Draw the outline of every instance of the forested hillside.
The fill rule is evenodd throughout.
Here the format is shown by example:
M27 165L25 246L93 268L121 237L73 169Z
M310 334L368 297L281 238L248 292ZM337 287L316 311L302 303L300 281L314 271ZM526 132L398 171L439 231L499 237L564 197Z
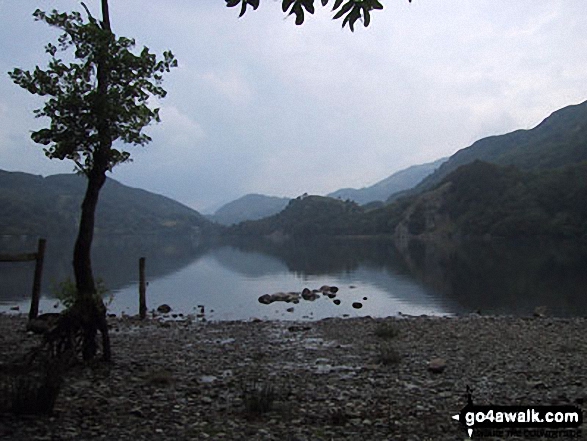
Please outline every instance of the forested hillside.
M460 150L452 156L433 173L414 188L414 193L432 188L444 179L447 175L461 166L477 160L503 165L513 165L522 170L536 170L551 169L571 164L575 164L587 160L587 101L580 104L568 106L553 113L534 128L529 130L519 130L502 135L484 138L465 148Z
M13 235L23 234L32 235L53 235L72 236L77 232L81 203L85 189L86 182L83 177L75 175L57 175L45 177L19 172L0 171L0 234ZM128 187L112 179L108 179L104 187L97 210L96 233L119 234L140 234L193 233L211 226L210 222L197 212L169 198L139 189Z
M476 161L458 169L449 175L433 190L411 199L411 203L404 213L398 232L412 237L441 235L447 238L480 237L496 237L519 238L540 236L563 239L574 239L587 242L587 162L551 170L533 171L523 171L513 166L504 167L480 161Z

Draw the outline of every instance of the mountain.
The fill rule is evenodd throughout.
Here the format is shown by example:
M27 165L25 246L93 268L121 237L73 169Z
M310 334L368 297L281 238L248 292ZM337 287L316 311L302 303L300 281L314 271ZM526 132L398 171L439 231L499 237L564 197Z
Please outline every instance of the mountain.
M353 201L360 205L370 204L368 208L374 208L379 206L378 202L384 201L392 194L414 187L426 177L435 171L448 158L443 158L431 163L416 165L400 171L369 187L359 189L347 188L338 190L325 196L330 198ZM276 214L283 210L289 202L289 198L274 197L257 194L248 194L219 208L213 215L207 216L211 220L227 226L250 220L259 220Z
M0 234L11 235L32 235L49 236L53 235L72 236L77 233L81 204L86 186L86 178L73 174L64 174L45 177L19 172L0 171ZM211 226L210 222L197 212L169 198L143 190L126 186L108 177L101 193L96 213L96 233L119 234L161 234L170 233L193 234Z
M470 146L458 151L445 162L433 173L427 177L409 193L414 194L433 187L441 182L447 175L461 166L479 160L501 165L513 165L523 170L551 169L587 160L587 101L580 104L568 106L553 113L534 128L529 130L519 130L502 135L488 137L477 141Z
M327 235L393 235L400 247L414 237L444 241L465 238L489 238L493 237L571 239L587 246L587 132L587 103L567 107L555 112L532 130L520 130L504 135L485 138L458 152L413 189L405 192L402 197L392 196L396 201L383 206L360 206L352 201L313 196L296 198L279 214L254 222L246 222L228 231L238 234L279 238Z
M416 237L427 239L491 238L495 237L510 238L546 237L573 240L587 245L587 161L554 169L526 171L514 166L502 166L477 160L453 171L435 188L413 198L395 229L397 241L405 244L407 239Z
M281 211L286 207L290 200L289 198L284 198L268 196L257 194L249 194L224 205L208 218L223 225L229 225L236 224L243 221L250 220L256 220L271 216Z
M272 216L258 220L243 222L233 226L228 231L230 235L268 237L276 239L312 237L316 236L349 234L349 229L360 223L360 217L364 213L364 209L352 201L346 201L320 196L308 196L304 195L290 201L284 210Z
M341 189L327 195L329 197L345 200L349 199L361 205L376 201L386 201L391 195L414 187L444 163L449 158L443 158L433 162L413 166L395 173L371 186L359 189L347 188Z

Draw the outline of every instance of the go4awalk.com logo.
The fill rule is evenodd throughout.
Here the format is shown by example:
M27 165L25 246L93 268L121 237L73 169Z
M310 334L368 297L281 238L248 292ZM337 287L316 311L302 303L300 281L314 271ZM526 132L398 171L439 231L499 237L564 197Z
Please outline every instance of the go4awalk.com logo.
M510 406L474 405L471 390L467 386L467 404L458 414L451 416L465 427L470 438L497 437L505 438L510 437L542 438L551 439L580 439L582 435L580 427L583 421L582 409L572 405L555 406Z

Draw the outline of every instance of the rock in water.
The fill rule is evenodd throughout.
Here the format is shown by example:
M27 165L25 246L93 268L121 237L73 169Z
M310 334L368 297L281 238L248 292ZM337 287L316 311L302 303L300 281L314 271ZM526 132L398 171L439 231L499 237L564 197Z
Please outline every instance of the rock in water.
M272 303L273 301L271 295L267 294L264 294L258 298L258 302L267 305Z
M361 309L363 307L362 303L358 302L354 302L352 305L353 308L357 309Z
M301 295L304 300L310 301L314 301L318 299L320 295L312 291L307 288L304 288Z
M164 314L166 314L170 312L172 308L167 304L161 304L157 309L158 312Z

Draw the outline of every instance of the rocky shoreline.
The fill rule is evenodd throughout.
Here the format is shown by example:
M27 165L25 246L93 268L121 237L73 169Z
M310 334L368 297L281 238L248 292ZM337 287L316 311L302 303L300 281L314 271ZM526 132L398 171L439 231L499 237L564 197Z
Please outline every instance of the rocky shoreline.
M68 373L52 415L37 417L0 414L0 439L27 440L281 440L468 440L465 428L451 418L465 406L467 385L472 389L475 404L514 405L573 405L583 410L587 392L587 319L488 317L470 316L449 318L428 317L328 319L312 322L253 321L249 322L201 322L190 320L180 322L140 321L129 318L109 318L114 363L75 367ZM0 314L0 363L4 363L38 343L39 337L25 332L25 316Z

